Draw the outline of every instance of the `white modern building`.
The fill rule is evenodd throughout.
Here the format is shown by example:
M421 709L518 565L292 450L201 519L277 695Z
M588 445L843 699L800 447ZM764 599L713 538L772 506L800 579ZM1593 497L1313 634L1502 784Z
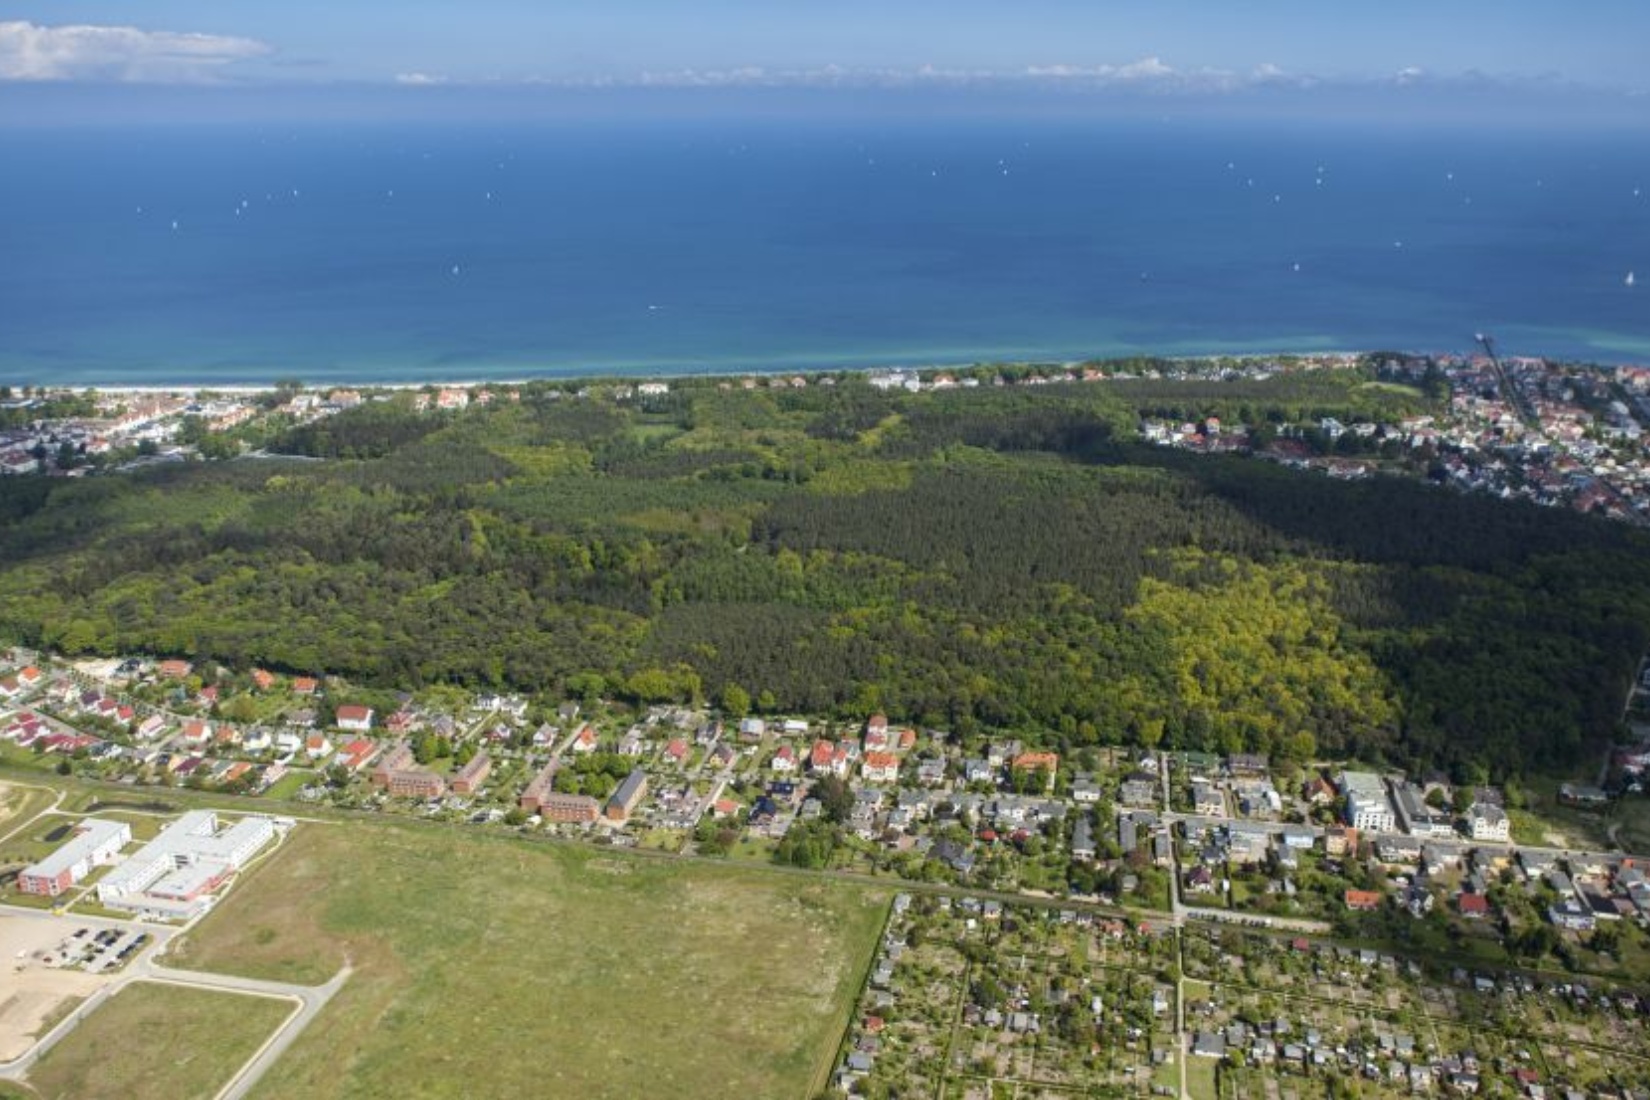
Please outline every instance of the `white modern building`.
M130 825L126 822L97 818L86 818L79 823L72 838L44 859L22 871L18 879L18 888L24 893L55 897L89 875L94 868L111 863L132 838Z
M166 918L194 916L210 904L210 893L253 858L275 836L276 824L272 817L248 816L220 831L215 812L204 810L188 812L110 872L98 885L99 900L103 905Z
M1340 787L1346 801L1345 818L1347 824L1361 831L1393 831L1396 827L1396 816L1388 797L1385 785L1379 777L1372 773L1347 771L1342 773Z

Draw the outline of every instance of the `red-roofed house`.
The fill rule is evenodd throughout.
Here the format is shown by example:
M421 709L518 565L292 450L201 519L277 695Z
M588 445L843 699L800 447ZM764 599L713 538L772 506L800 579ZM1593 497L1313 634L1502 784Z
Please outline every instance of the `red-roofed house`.
M255 669L251 674L251 679L257 689L262 691L266 691L273 687L277 678L271 673L263 669Z
M55 733L43 739L44 751L71 754L81 749L88 748L98 743L97 738L84 734Z
M688 745L684 739L678 738L672 740L666 745L665 753L670 759L679 764L683 763L687 758L689 751Z
M372 708L359 705L348 704L337 707L335 721L338 728L351 731L365 732L371 729L374 712Z
M334 758L333 763L344 767L351 772L357 771L368 764L378 751L377 745L369 740L358 738L349 742L340 748Z
M887 783L896 781L898 777L899 763L898 758L892 753L874 751L865 753L861 767L862 776L869 783Z
M889 743L888 718L881 713L871 716L866 725L863 740L864 747L867 751L886 748Z
M1356 911L1373 911L1379 909L1384 896L1378 891L1361 890L1348 888L1344 894L1344 900L1348 909Z
M911 728L907 727L899 730L897 735L896 742L898 750L904 752L914 748L918 739L916 731Z
M1024 773L1041 772L1045 775L1045 786L1051 788L1054 783L1059 761L1058 754L1051 752L1023 752L1012 759L1011 768L1015 771Z
M1473 893L1462 893L1457 900L1458 910L1463 918L1472 919L1484 919L1490 915L1490 905L1487 896Z
M160 663L157 670L162 677L173 679L184 679L192 673L192 664L186 660L172 659Z
M291 684L293 693L302 696L312 696L317 693L319 685L315 678L307 677L296 677Z
M823 771L831 768L834 751L834 746L828 741L820 740L815 742L811 748L808 762L810 770L817 771Z
M591 724L585 723L573 738L571 748L574 753L592 753L597 748L598 740L596 732Z
M772 769L777 772L795 772L797 765L797 760L795 750L789 744L781 745L776 752L771 763Z
M184 744L192 748L202 748L212 739L213 727L211 723L199 720L188 720L183 723L181 737Z
M1336 796L1335 788L1323 776L1314 776L1303 785L1302 792L1303 798L1313 805L1327 805L1333 802Z
M313 760L317 760L329 754L332 750L332 745L325 735L318 733L310 733L305 740L305 752Z
M1024 752L1013 758L1011 766L1016 769L1028 771L1035 770L1042 770L1052 774L1058 769L1059 755L1051 752Z
M39 668L31 665L24 668L17 674L18 682L25 687L33 687L41 681L43 674Z

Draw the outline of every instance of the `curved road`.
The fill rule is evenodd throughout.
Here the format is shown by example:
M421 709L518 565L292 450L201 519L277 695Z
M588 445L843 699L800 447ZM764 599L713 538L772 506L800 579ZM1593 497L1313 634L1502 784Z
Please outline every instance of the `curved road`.
M299 1036L351 976L352 968L348 962L330 981L315 987L206 972L175 969L163 965L157 960L180 929L134 921L122 921L76 915L68 919L76 923L99 928L141 927L155 937L154 942L117 978L94 993L18 1058L0 1065L0 1080L24 1080L35 1063L107 1000L134 982L157 982L201 989L290 1000L295 1010L217 1093L215 1100L241 1100ZM43 911L6 906L7 914L58 921L65 919Z

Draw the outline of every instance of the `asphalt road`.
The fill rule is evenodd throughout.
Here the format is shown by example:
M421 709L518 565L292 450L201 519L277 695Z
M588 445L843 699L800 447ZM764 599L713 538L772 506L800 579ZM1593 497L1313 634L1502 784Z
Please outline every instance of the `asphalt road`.
M159 961L173 938L187 929L183 927L75 914L63 915L25 907L3 906L7 917L59 922L62 926L145 931L154 938L120 975L92 995L33 1045L29 1051L9 1063L0 1063L0 1080L22 1080L41 1057L67 1036L98 1007L132 983L142 981L159 982L201 989L290 1000L295 1010L219 1092L215 1100L237 1100L247 1094L347 981L353 970L347 963L332 979L320 986L307 986L214 973L176 969L164 965Z

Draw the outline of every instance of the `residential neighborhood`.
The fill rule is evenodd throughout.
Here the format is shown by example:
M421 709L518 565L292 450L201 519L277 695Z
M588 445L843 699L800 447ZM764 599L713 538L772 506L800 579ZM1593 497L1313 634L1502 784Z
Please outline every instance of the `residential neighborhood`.
M1521 943L1545 924L1561 951L1567 937L1589 940L1601 926L1650 927L1650 860L1618 851L1589 852L1516 833L1501 789L1333 764L1275 766L1263 756L1089 748L1067 756L1008 737L957 739L943 731L896 725L881 713L849 725L796 716L729 719L703 707L654 707L640 714L595 703L538 708L524 698L494 693L384 696L390 706L348 701L360 692L326 675L288 676L261 668L241 675L175 658L74 661L14 650L0 677L0 754L10 761L137 787L176 786L495 826L685 854L778 860L816 869L892 874L912 881L1086 900L1094 904L1354 934L1395 919L1438 920L1459 935ZM1580 809L1638 795L1650 749L1616 751L1607 770L1611 791L1578 781L1557 792L1562 804ZM111 839L89 834L19 885L49 895L96 866Z
M1385 473L1425 478L1456 489L1597 513L1637 524L1650 520L1650 368L1627 366L1608 369L1527 357L1437 353L1369 358L1345 354L1161 360L1146 368L1122 364L1026 365L1011 371L930 369L870 372L865 380L873 389L918 392L974 387L1125 383L1137 380L1252 383L1291 373L1351 370L1371 361L1381 379L1438 394L1439 412L1392 421L1344 423L1330 416L1288 425L1223 422L1217 415L1178 422L1146 415L1139 425L1142 440L1199 453L1244 454L1354 480ZM0 433L0 474L45 473L64 476L241 453L234 433L264 424L305 425L393 394L336 387L228 395L193 392L85 395L43 389L11 398L5 407L41 416L26 426ZM517 398L512 387L429 386L414 394L415 410L440 414ZM654 381L631 385L590 386L570 395L574 400L645 401L669 395L671 382ZM721 389L801 389L839 384L835 376L774 375L722 381Z
M961 1096L1009 1083L1180 1095L1182 1074L1251 1096L1266 1082L1347 1075L1410 1092L1627 1097L1606 1087L1612 1067L1586 1050L1495 1044L1455 1023L1461 998L1501 990L1639 1035L1650 1002L1603 992L1650 978L1637 963L1650 943L1650 859L1547 842L1501 788L1342 763L1274 762L1263 756L1090 747L1063 754L1008 736L960 738L875 715L854 724L793 715L732 717L704 707L622 708L591 699L543 704L500 693L363 693L333 676L232 670L176 657L73 661L42 651L11 650L0 664L0 760L140 791L180 788L440 821L690 856L780 862L829 874L892 875L922 892L901 895L832 1082L850 1096L944 1081ZM135 835L130 818L88 816L12 874L11 897L128 914L163 925L198 917L230 880L288 827L285 815L193 812ZM1416 986L1357 1018L1292 993L1235 987L1230 956L1275 967ZM1601 786L1578 779L1554 792L1571 814L1639 797L1650 748L1613 751ZM1593 976L1588 982L1518 984L1488 960L1553 959ZM1481 959L1465 979L1432 971L1437 958ZM1416 957L1339 945L1396 942L1426 945ZM1422 1028L1401 1011L1413 996L1439 1017ZM961 1016L908 1011L938 995ZM911 984L913 961L951 985ZM1185 971L1173 967L1171 944L1184 944ZM1234 952L1230 936L1261 938Z

